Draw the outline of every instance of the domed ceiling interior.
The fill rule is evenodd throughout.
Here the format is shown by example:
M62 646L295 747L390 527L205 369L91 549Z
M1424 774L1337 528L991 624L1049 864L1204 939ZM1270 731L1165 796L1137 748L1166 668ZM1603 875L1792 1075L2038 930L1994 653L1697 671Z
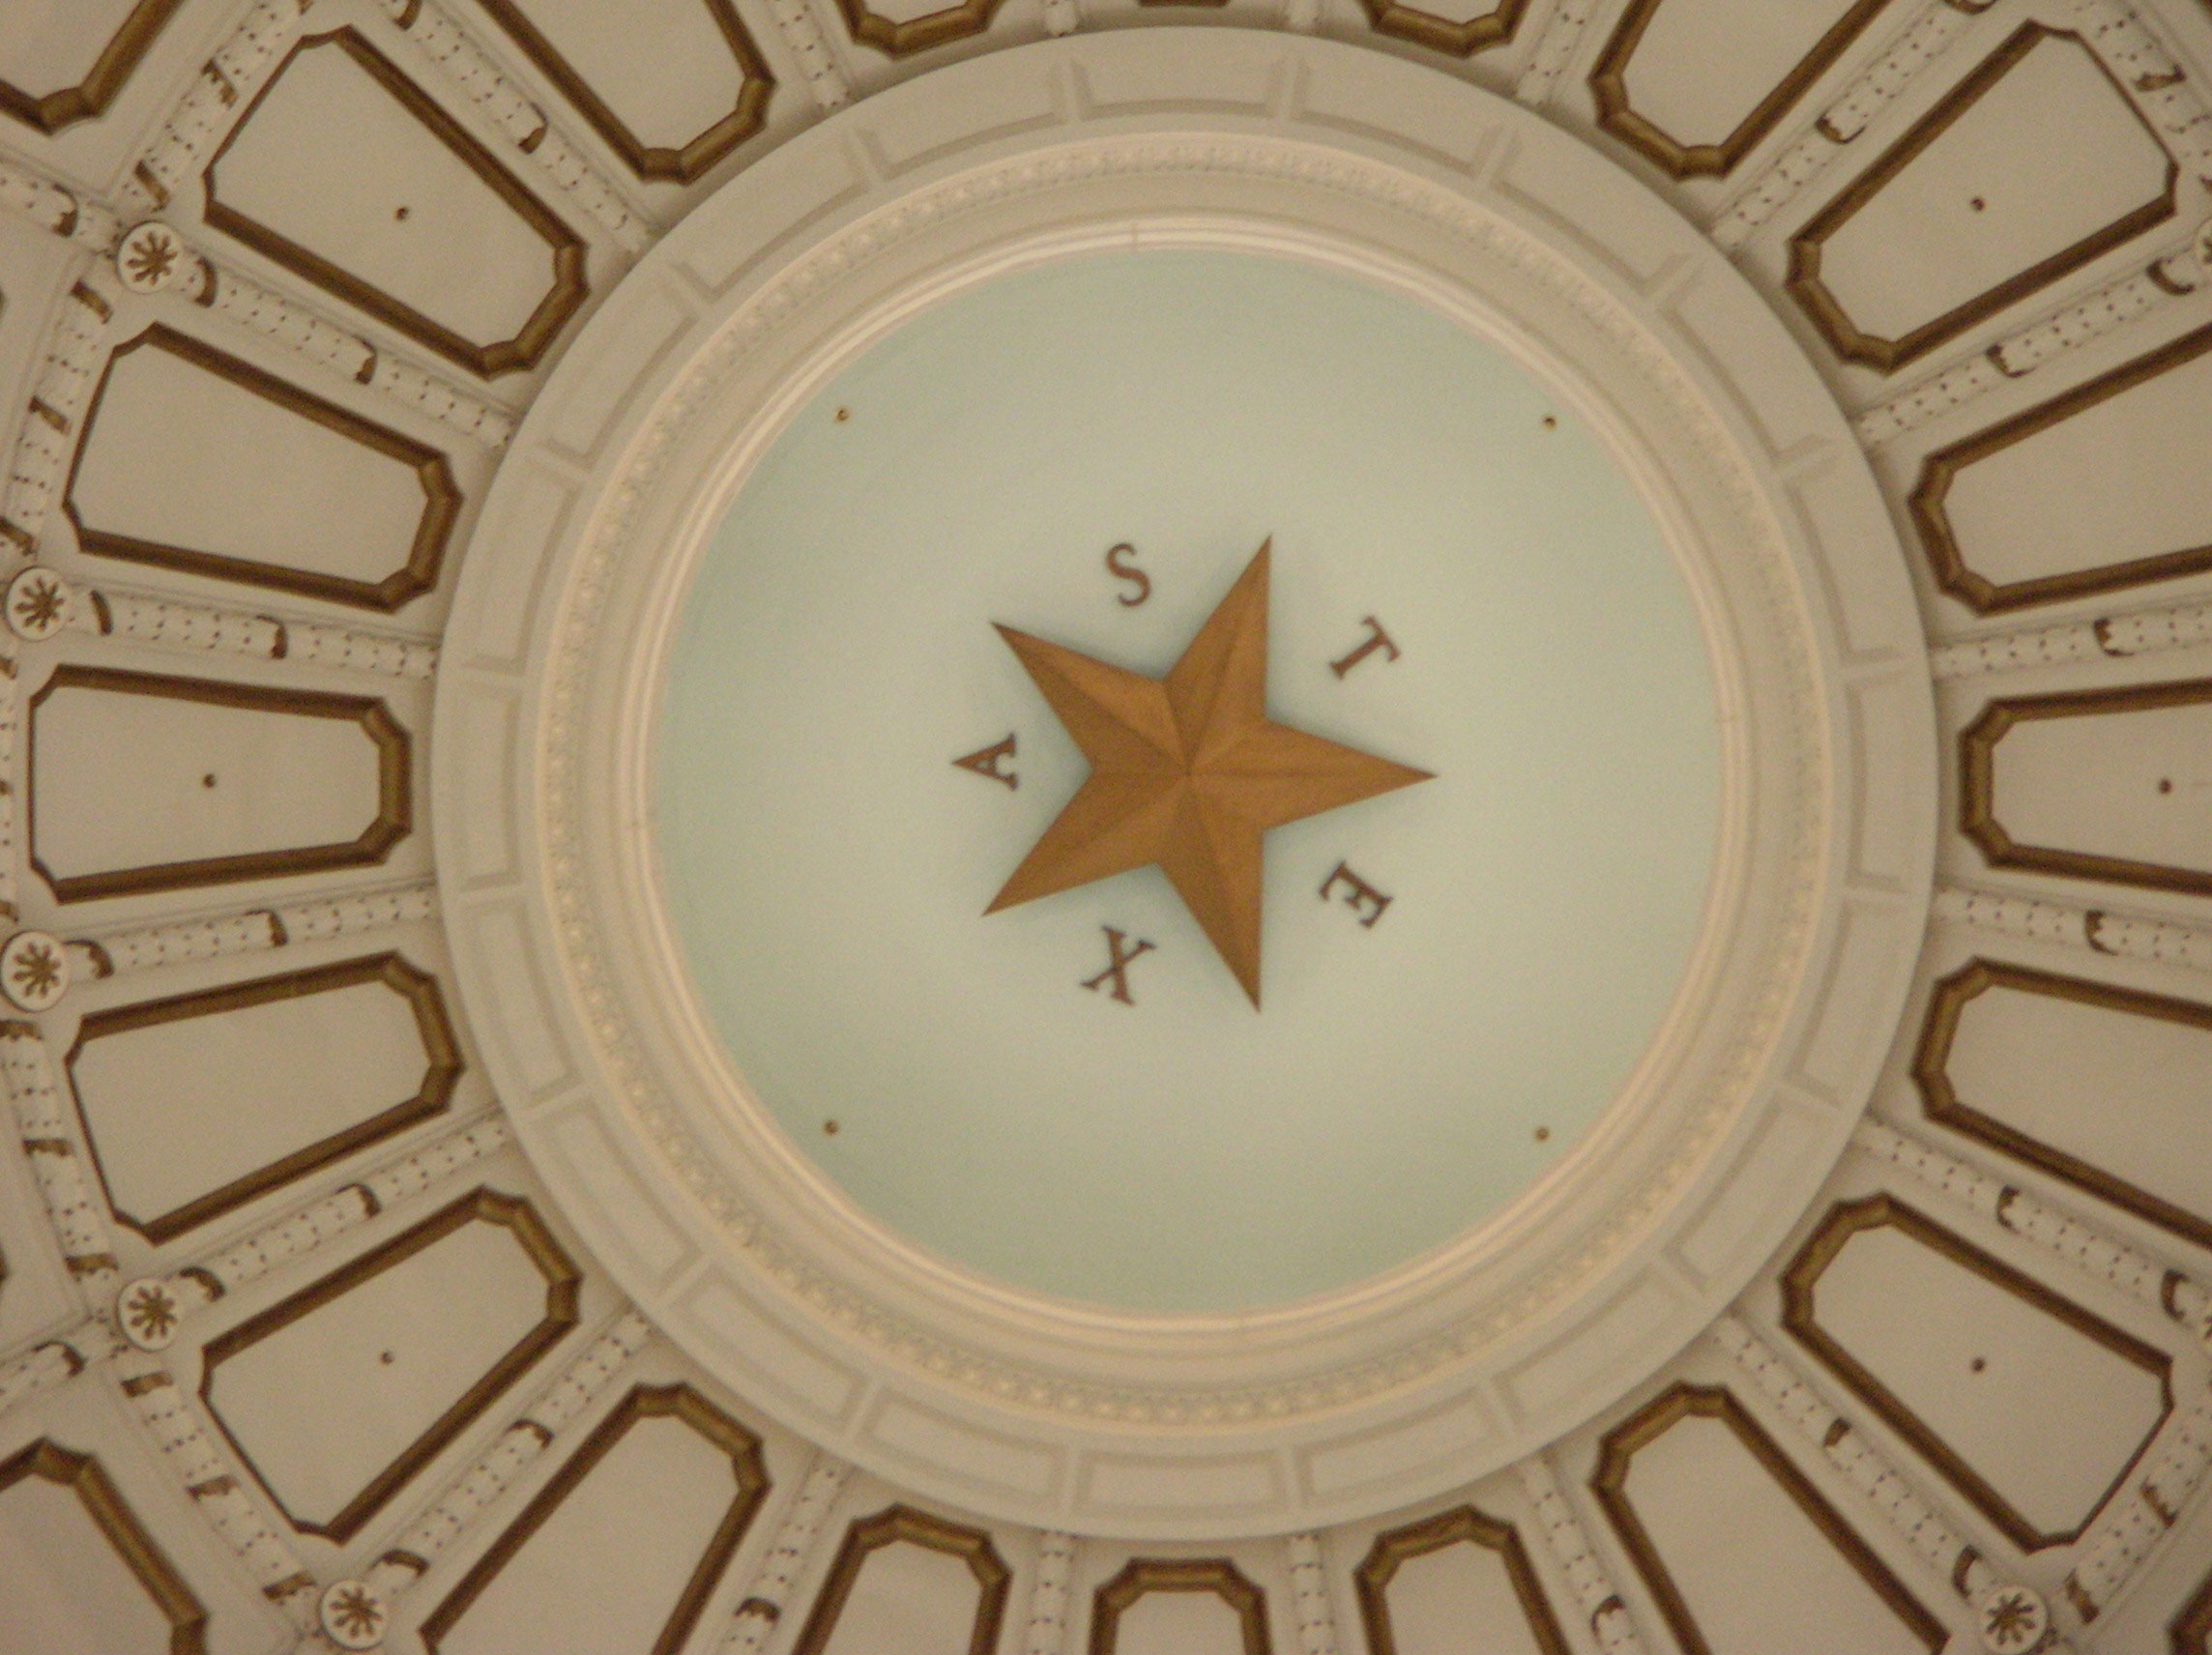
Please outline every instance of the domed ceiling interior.
M0 1649L59 1655L327 1650L796 1655L2212 1655L2212 179L2209 0L0 0L0 383L7 387L1 722ZM713 1360L684 1248L656 1261L587 1237L662 1174L584 1150L554 1043L516 1045L501 995L601 1002L524 927L502 957L460 923L562 839L560 731L500 675L587 608L467 583L504 548L617 508L698 318L830 227L898 243L897 200L1075 140L1166 144L1297 143L1490 197L1672 333L1621 345L1724 387L1732 338L1783 360L1725 432L1841 575L1799 604L1824 638L1813 721L1855 794L1824 852L1833 954L1787 989L1824 1020L1727 1200L1652 1244L1640 1295L1588 1306L1573 1372L1525 1365L1353 1449L1307 1450L1258 1388L1160 1416L1128 1339L1192 1312L1224 1349L1266 1346L1273 1308L1407 1294L1611 1152L1607 1113L1698 992L1712 907L1774 828L1732 753L1773 707L1739 695L1662 477L1510 314L1468 321L1327 263L1103 230L1075 255L959 276L794 385L695 525L639 798L678 955L793 1189L984 1298L1045 1294L1125 1379L1082 1428L1142 1441L1119 1462L925 1413L900 1376L968 1383L918 1338L842 1367L794 1333L842 1315L826 1291L717 1324L759 1370ZM1394 775L1304 798L1238 899L1224 840L1077 900L1074 873L1015 874L1114 739L1064 685L1169 677L1234 678L1225 614L1273 720ZM1639 257L1516 180L1539 148L1554 178L1657 203L1679 250ZM532 782L512 818L454 805L517 753ZM1880 947L1917 961L1903 998L1853 988ZM1368 1393L1322 1388L1283 1408L1353 1421ZM1004 1419L1056 1420L1052 1387L1004 1398ZM1877 631L1891 585L1917 605L1915 636ZM1871 475L1888 514L1833 505Z

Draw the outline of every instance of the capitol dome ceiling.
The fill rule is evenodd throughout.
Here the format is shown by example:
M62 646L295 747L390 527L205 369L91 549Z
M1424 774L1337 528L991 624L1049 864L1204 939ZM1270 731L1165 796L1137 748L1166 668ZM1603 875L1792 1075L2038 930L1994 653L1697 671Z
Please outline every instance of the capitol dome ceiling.
M0 0L0 1651L496 1655L2212 1655L2212 2L2177 0Z

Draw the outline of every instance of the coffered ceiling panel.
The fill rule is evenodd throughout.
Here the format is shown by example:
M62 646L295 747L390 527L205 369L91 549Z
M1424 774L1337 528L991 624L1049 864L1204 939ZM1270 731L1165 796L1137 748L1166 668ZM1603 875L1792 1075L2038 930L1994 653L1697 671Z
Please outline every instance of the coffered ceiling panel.
M839 9L855 41L897 58L983 32L997 13L1002 0L965 0L950 7L939 7L934 0L838 0Z
M1271 1644L1264 1592L1226 1558L1157 1559L1138 1558L1097 1589L1092 1611L1090 1655L1269 1655Z
M1910 500L1913 515L1941 587L1980 614L2131 588L2212 567L2212 508L2196 459L2212 436L2212 328L2201 328L1929 455Z
M1944 1648L1947 1632L1848 1524L1729 1390L1678 1383L1606 1436L1591 1485L1685 1655L1761 1655L1798 1645L1815 1627L1822 1650L1834 1655L1928 1655ZM1791 1582L1785 1597L1761 1588L1777 1579Z
M1795 1338L2023 1552L2065 1544L2081 1534L2165 1421L2173 1403L2169 1357L1890 1197L1840 1205L1787 1270L1785 1323Z
M1631 0L1599 57L1591 76L1602 126L1675 177L1727 174L1782 120L1819 77L1852 47L1892 0L1819 0L1781 6L1770 0Z
M183 0L0 0L0 112L49 133L103 112Z
M948 1523L901 1504L851 1524L794 1647L795 1655L864 1655L884 1648L911 1651L913 1655L989 1655L996 1649L1011 1579L987 1532Z
M2096 980L1978 960L1942 980L1931 1005L1914 1068L1929 1117L2003 1153L2018 1157L2201 1246L2212 1245L2212 1004L2128 989Z
M2022 26L1792 238L1790 286L1839 355L1887 371L1912 362L1973 325L2174 215L2177 168L2125 93L2081 39L2033 23ZM2023 143L2023 132L2066 132L2064 145Z
M430 351L486 377L533 365L585 296L584 247L577 234L381 50L351 27L304 39L216 155L206 173L208 222L321 289L367 312Z
M87 1015L66 1062L88 1137L115 1216L156 1243L164 1242L370 1144L444 1111L461 1063L436 980L393 953L159 1000L137 1002Z
M579 1274L525 1201L479 1190L229 1330L208 1345L202 1396L227 1437L297 1528L341 1540L352 1536L435 1455L542 1358L575 1321ZM427 1320L424 1306L438 1306L445 1314Z
M684 1648L769 1488L757 1438L685 1384L633 1386L422 1623L422 1644L433 1655L504 1655L518 1649L589 1655L617 1651L671 1655Z
M114 669L63 666L31 700L31 820L34 861L62 902L378 863L411 827L410 740L379 700Z
M1420 6L1410 6L1399 0L1362 0L1372 27L1379 33L1412 42L1461 58L1508 42L1514 37L1528 0L1431 0Z
M379 610L393 610L434 586L460 502L447 456L203 341L158 324L116 349L88 408L65 505L86 553Z
M640 177L689 183L762 127L774 83L749 32L730 0L661 0L645 13L622 0L478 0L483 9Z
M1379 1536L1355 1575L1361 1619L1372 1655L1459 1655L1470 1645L1490 1655L1569 1655L1570 1648L1518 1530L1471 1507L1462 1507Z
M2212 783L2212 680L2192 680L2112 689L1993 700L1961 737L1963 827L1992 863L2161 889L2212 894L2212 825L2200 804Z
M206 1647L206 1611L94 1458L42 1438L0 1464L0 1648L41 1655L199 1655Z

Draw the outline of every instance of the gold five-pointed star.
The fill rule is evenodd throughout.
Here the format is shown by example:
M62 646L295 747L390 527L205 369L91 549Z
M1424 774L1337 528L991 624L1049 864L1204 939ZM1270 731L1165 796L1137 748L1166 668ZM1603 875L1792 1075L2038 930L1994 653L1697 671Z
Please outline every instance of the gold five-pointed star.
M1157 862L1257 1007L1260 998L1263 836L1267 829L1428 779L1431 775L1273 722L1266 713L1266 619L1270 540L1262 547L1164 680L1150 679L1000 624L1004 636L1092 768L1079 791L1053 822L986 911L994 912Z

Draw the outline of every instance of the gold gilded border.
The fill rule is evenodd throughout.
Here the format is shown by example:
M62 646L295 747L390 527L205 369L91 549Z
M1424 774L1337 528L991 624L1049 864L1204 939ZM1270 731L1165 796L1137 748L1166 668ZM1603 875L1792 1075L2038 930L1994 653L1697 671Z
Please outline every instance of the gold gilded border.
M1121 1614L1142 1598L1156 1592L1206 1592L1218 1597L1235 1611L1239 1620L1243 1655L1271 1655L1263 1591L1227 1558L1168 1559L1135 1558L1096 1590L1088 1655L1116 1655Z
M1836 196L1790 240L1790 264L1786 285L1838 357L1891 372L2175 215L2179 168L2168 153L2166 191L2081 241L2051 255L1895 340L1861 332L1820 278L1821 253L1827 241L2034 49L2048 40L2068 41L2084 52L2156 146L2157 135L2109 70L2076 33L2031 22L2024 24L1941 100L1866 171Z
M1542 1655L1573 1655L1515 1526L1464 1505L1422 1522L1379 1534L1353 1577L1370 1655L1398 1655L1387 1601L1388 1584L1404 1562L1461 1544L1470 1544L1499 1553L1528 1629Z
M379 864L412 829L412 740L381 699L188 678L128 670L64 664L30 699L26 730L26 806L29 863L63 903ZM379 809L376 818L352 841L57 877L44 864L36 845L37 714L48 697L63 687L173 699L281 715L332 718L359 724L378 750Z
M2212 1033L2212 1005L1977 958L1936 985L1912 1066L1928 1118L2038 1168L2110 1204L2129 1211L2201 1247L2212 1248L2212 1217L2182 1208L2101 1168L2045 1143L1962 1101L1947 1072L1950 1051L1967 1003L1994 987L2073 1002L2122 1015L2165 1021Z
M576 1325L581 1274L546 1229L529 1201L479 1187L404 1232L218 1336L206 1346L199 1398L231 1447L296 1530L345 1544L417 1474ZM290 1511L223 1417L213 1396L219 1365L252 1346L335 1301L345 1293L476 1221L507 1227L547 1282L545 1312L540 1320L449 1408L325 1523L306 1522Z
M464 1064L435 979L393 951L311 970L270 976L216 989L126 1005L86 1015L64 1062L93 1164L115 1220L159 1245L313 1172L444 1112ZM368 1118L164 1213L141 1221L115 1204L78 1087L75 1064L89 1042L141 1029L338 990L369 982L381 982L409 1002L428 1063L415 1094Z
M646 145L594 90L588 81L531 21L519 0L478 0L482 9L640 178L690 183L762 129L774 79L751 36L729 0L697 0L713 17L742 73L739 94L733 111L678 148Z
M1939 587L1979 614L1992 614L2148 584L2212 568L2212 544L2000 584L1970 567L1946 511L1947 495L1959 472L2122 393L2149 382L2212 351L2212 325L2198 329L2064 393L1934 452L1927 457L1907 504Z
M136 68L183 0L139 0L102 49L85 78L76 85L45 94L34 94L0 80L0 111L48 134L103 113Z
M2212 895L2212 870L2145 862L2102 854L2018 843L2003 827L1995 814L1995 750L2006 735L2020 723L2045 719L2119 714L2212 702L2212 678L2065 693L1991 700L1973 722L1960 733L1961 831L1979 848L1990 864L2199 895Z
M873 46L897 59L950 42L981 33L989 27L1003 0L971 0L897 23L868 9L866 0L838 0L839 10L855 42ZM1203 0L1215 5L1226 0Z
M1702 175L1719 177L1729 174L1850 47L1890 0L1855 0L1802 59L1776 83L1734 129L1718 143L1687 145L1634 109L1626 83L1627 71L1647 28L1665 0L1633 0L1595 63L1589 80L1596 102L1599 126L1654 162L1676 180Z
M2124 1482L2172 1412L2171 1358L1975 1246L1892 1196L1881 1194L1836 1205L1783 1273L1783 1325L1849 1389L1958 1490L2023 1553L2074 1543ZM1816 1293L1819 1279L1855 1234L1884 1227L1894 1229L2159 1379L2162 1411L2136 1450L2074 1528L2052 1534L2038 1529L1958 1452L1818 1323Z
M157 322L113 351L90 398L64 490L63 505L83 552L390 613L433 589L463 500L446 454L318 397L194 337ZM413 470L426 499L406 563L381 581L367 582L297 567L134 538L87 526L74 500L74 490L116 360L144 347L161 350L280 408Z
M1702 1630L1628 1496L1625 1485L1635 1455L1664 1436L1686 1416L1719 1419L1814 1525L1932 1655L1939 1655L1951 1634L1897 1578L1726 1387L1678 1382L1606 1435L1589 1484L1686 1655L1714 1655Z
M439 1655L440 1641L543 1524L641 1418L674 1416L729 1456L738 1490L652 1648L651 1655L679 1655L771 1487L756 1436L701 1397L690 1385L682 1382L665 1385L636 1384L422 1623L420 1635L427 1655Z
M1501 0L1491 12L1458 22L1405 4L1400 0L1360 0L1373 29L1380 34L1408 41L1449 55L1466 58L1483 49L1511 41L1527 9L1528 0Z
M584 242L437 103L350 25L298 40L215 152L203 171L204 221L267 258L383 322L430 350L486 379L533 367L588 295ZM486 344L467 339L388 293L218 200L217 168L301 53L335 44L480 179L552 249L554 281L515 337Z
M2169 1627L2172 1655L2212 1655L2212 1573L2208 1573L2197 1591Z
M33 1476L72 1490L107 1543L170 1624L169 1655L205 1655L207 1611L93 1456L65 1449L43 1437L0 1463L0 1492Z
M903 1504L895 1504L873 1516L851 1524L791 1655L822 1655L870 1553L897 1543L911 1544L962 1558L978 1583L978 1608L970 1641L970 1655L994 1655L1011 1577L987 1532L952 1524Z

